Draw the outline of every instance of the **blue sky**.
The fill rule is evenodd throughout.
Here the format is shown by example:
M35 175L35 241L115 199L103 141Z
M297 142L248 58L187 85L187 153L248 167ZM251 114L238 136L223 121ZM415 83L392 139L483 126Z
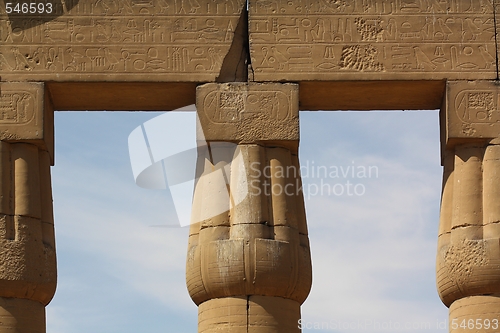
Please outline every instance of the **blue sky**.
M447 332L448 311L439 300L435 285L435 262L442 169L440 165L438 111L378 112L301 112L301 135L300 158L302 164L341 168L374 166L378 172L370 177L303 178L313 263L313 288L302 308L304 332ZM197 325L197 309L190 299L185 286L184 272L188 228L161 228L154 225L168 224L172 212L167 191L143 189L135 185L128 153L127 138L136 127L160 114L140 112L56 112L56 164L52 169L52 175L58 262L58 287L55 297L47 309L48 333L153 333L160 332L195 333ZM348 181L364 190L363 195L314 194L314 189L322 182L339 188Z

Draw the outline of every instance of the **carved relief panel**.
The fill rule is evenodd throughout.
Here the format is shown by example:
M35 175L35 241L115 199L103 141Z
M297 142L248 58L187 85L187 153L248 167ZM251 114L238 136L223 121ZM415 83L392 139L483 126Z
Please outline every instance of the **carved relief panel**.
M348 0L273 0L269 1L253 0L249 4L250 36L252 63L256 80L274 80L278 79L299 80L318 79L322 80L357 79L438 79L445 78L468 79L492 79L496 77L496 54L493 0Z
M95 80L184 81L195 81L212 80L217 76L229 48L244 5L244 0L218 0L214 1L180 0L40 0L31 8L21 0L12 3L7 0L0 0L0 75L2 79L53 80Z
M209 83L197 87L197 109L200 122L198 128L198 138L203 138L207 141L231 141L239 143L257 142L261 141L292 142L296 143L299 139L298 90L298 85L294 84L260 83L231 83L223 84Z
M500 135L500 129L499 88L495 81L450 81L447 85L447 94L445 107L446 123L446 144L452 144L462 141L465 139L479 139L498 138Z

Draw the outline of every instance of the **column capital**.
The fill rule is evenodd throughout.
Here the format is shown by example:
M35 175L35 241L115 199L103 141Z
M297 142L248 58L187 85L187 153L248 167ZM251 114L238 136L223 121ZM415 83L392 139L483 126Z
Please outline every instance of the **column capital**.
M441 112L441 123L443 136L442 143L446 148L450 148L456 145L471 142L484 142L500 137L500 116L499 93L500 85L495 81L447 81L446 94Z
M54 129L53 110L48 91L44 83L30 82L0 82L0 141L11 142L9 143L22 142L29 143L37 145L40 149L48 151L51 158L51 164L54 165Z

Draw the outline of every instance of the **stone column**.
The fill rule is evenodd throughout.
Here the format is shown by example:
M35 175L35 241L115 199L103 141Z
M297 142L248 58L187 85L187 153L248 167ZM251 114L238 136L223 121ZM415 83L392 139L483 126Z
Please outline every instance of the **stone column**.
M437 284L440 296L445 305L450 308L450 332L500 332L500 139L500 117L498 105L498 86L492 82L483 81L473 82L456 81L448 83L445 103L441 111L442 119L444 180L443 187L437 261Z
M53 114L49 97L43 83L0 83L0 333L45 333L45 307L54 296L56 285L56 264L50 169L53 164Z
M198 138L201 142L198 159L198 177L195 187L187 260L187 286L192 299L199 307L199 333L218 332L245 333L253 332L284 333L299 332L300 306L309 294L312 278L311 262L298 159L299 121L298 116L298 86L293 84L274 84L240 83L214 84L210 83L197 88L197 108L199 117Z

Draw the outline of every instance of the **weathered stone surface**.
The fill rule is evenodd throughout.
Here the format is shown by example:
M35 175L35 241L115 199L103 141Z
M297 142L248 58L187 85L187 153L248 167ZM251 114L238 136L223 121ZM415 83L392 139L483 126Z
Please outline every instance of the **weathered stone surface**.
M463 227L482 226L482 178L483 176L482 167L484 148L475 144L466 144L455 147L454 181L453 190L454 188L453 200L454 202L453 207L451 228L456 230ZM477 235L471 234L466 239L480 239L482 235Z
M2 185L0 195L2 199L0 218L0 297L24 298L33 300L47 305L55 292L56 274L54 228L52 217L52 203L50 189L50 159L47 152L42 150L35 145L24 143L13 143L1 142L2 164Z
M23 143L12 144L12 153L11 157L13 162L13 176L14 198L14 214L22 216L32 217L37 219L41 219L41 203L40 180L39 152L38 148L34 145Z
M492 0L480 1L388 1L384 0L320 1L293 0L289 1L270 1L250 0L249 5L249 21L250 49L255 81L309 80L444 79L496 79L496 55L494 13Z
M208 141L228 141L238 143L253 143L274 141L284 143L296 144L299 137L298 96L298 86L294 84L286 84L234 83L222 84L210 83L197 87L196 104L201 127L198 128L198 138Z
M199 305L199 323L198 333L205 333L227 332L234 333L259 333L263 332L284 333L297 333L301 331L298 326L298 321L300 318L300 304L291 300L278 297L258 296L251 296L231 297L219 299L213 299Z
M5 214L1 235L6 239L14 240L16 236L16 232L14 224L14 216L21 216L30 217L41 220L42 224L43 235L42 239L45 244L55 248L50 170L51 160L48 152L39 148L35 145L24 143L10 143L0 140L0 214Z
M5 141L38 140L43 138L43 119L44 93L43 84L39 83L0 83L0 112L0 140Z
M50 156L53 164L54 148L54 133L53 112L49 95L43 83L4 82L0 82L0 140L8 142L27 142L38 145L41 149L49 151Z
M498 20L500 16L500 1L498 0L493 0L494 7L495 13L496 29L495 34L496 32L496 42L497 50L496 48L497 54L497 58L496 56L497 64L497 70L500 71L500 57L499 59L500 51L498 42L499 40L499 26L500 22Z
M198 328L198 333L214 333L218 331L224 331L234 333L247 333L248 307L247 309L248 300L246 296L240 296L238 297L230 297L210 300L199 305Z
M248 311L249 315L248 320L248 332L251 333L269 332L284 333L298 333L302 331L299 329L300 309L300 304L292 300L280 298L281 297L271 297L256 295L254 296L250 296L248 300Z
M500 145L493 145L491 144L486 147L484 154L484 158L482 168L483 175L482 179L484 208L483 209L483 219L485 226L490 224L500 226L500 185L500 173L498 172L500 169ZM498 233L490 233L489 236L496 237L500 236ZM484 237L489 238L491 237Z
M193 211L198 211L204 206L214 206L217 200L227 200L227 218L220 219L221 214L210 220L205 218L201 223L192 224L188 250L187 271L186 275L188 290L194 302L198 304L217 298L247 295L261 295L283 297L301 304L307 297L312 283L310 251L307 236L306 217L303 211L303 199L300 188L300 175L298 171L298 159L289 149L280 147L263 147L253 144L238 146L236 157L240 157L242 162L230 164L226 177L230 179L227 190L231 196L204 190L198 191L199 181L196 186L193 202ZM214 172L213 163L203 163L206 173ZM237 200L234 193L246 193L241 201ZM200 155L199 159L207 160L209 156ZM211 183L212 188L219 188L217 184ZM246 172L251 165L253 171Z
M495 81L451 81L447 83L446 99L443 108L442 122L443 144L450 146L460 143L475 141L484 141L488 139L496 138L500 136L500 130L499 87Z
M14 212L14 202L13 191L12 172L13 166L11 160L11 144L0 140L0 213L6 214L7 216L12 216ZM13 239L14 231L13 221L6 221L6 225L5 236L6 239ZM11 220L10 217L7 219Z
M450 306L454 302L464 297L500 293L500 248L499 207L498 194L500 186L499 171L500 146L492 143L473 142L459 145L446 149L444 157L444 176L437 260L437 285L440 296L445 305Z
M490 332L497 331L500 327L500 319L497 317L500 312L500 299L496 296L484 296L476 296L463 298L453 303L450 307L450 321L449 323L450 333L483 332Z
M45 322L45 307L41 303L25 299L9 298L0 297L0 329L4 332L10 332L23 333L27 332L32 333L46 333Z
M199 118L198 139L209 144L200 150L198 168L202 176L196 183L189 240L186 279L190 295L199 308L199 332L298 332L300 305L308 295L312 279L310 253L300 176L288 172L300 169L297 154L299 135L298 108L311 110L432 109L441 107L444 175L442 206L438 243L437 282L441 299L450 308L450 318L486 319L499 313L497 297L477 297L484 294L500 294L500 137L499 95L497 87L499 50L496 43L500 0L428 0L277 1L250 0L248 21L243 0L56 0L43 2L43 14L6 13L6 1L0 3L0 217L0 321L10 329L44 333L43 307L53 296L56 282L55 245L49 165L54 161L53 110L170 110L196 102Z
M40 303L46 305L50 302L55 292L57 275L56 270L56 264L55 249L43 242L43 237L42 224L40 220L32 218L20 216L14 216L15 234L14 239L0 239L0 247L2 251L0 255L0 297L29 299ZM0 217L0 227L2 230L7 216L2 214Z
M196 88L196 83L180 82L60 82L47 82L45 84L50 95L54 110L59 111L150 111L163 111L174 110L188 105L195 104Z
M197 109L199 117L197 136L202 145L198 148L197 179L194 192L192 222L190 230L186 276L188 290L193 300L199 307L199 332L299 332L300 307L309 293L312 281L310 253L297 153L299 135L298 120L298 86L294 84L229 83L225 84L208 83L197 88Z
M305 81L299 82L299 90L300 110L308 111L321 110L343 110L347 111L354 110L424 110L439 109L442 105L443 97L446 86L446 81L425 80L415 81L408 80L402 81L382 80L384 81L366 81Z
M0 5L0 75L3 80L78 81L213 81L218 75L232 42L244 5L242 0L234 0L225 2L168 0L134 1L66 0L62 1L47 1L52 9L50 13L49 6L34 14L13 12L7 16L5 4Z
M51 159L48 152L36 145L23 142L10 143L2 140L0 144L0 266L0 332L45 333L45 307L55 294L57 276L51 188L50 183L50 169Z

